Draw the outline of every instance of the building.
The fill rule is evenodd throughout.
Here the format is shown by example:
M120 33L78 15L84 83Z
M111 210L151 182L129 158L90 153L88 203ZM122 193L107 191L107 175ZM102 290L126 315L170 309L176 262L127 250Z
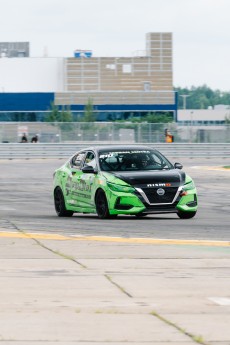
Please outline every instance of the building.
M205 125L203 126L212 125L222 125L226 124L226 119L230 120L230 110L229 106L224 106L220 107L215 105L214 109L210 108L211 109L188 109L178 110L178 114L177 121L178 119L178 124L183 125L189 125L202 127L200 126Z
M172 33L147 33L146 38L146 51L140 55L128 57L94 57L91 51L74 53L74 57L62 58L0 59L0 121L43 121L45 115L49 110L52 102L60 108L66 107L70 108L75 118L80 119L84 112L85 105L90 101L93 103L95 115L99 121L119 119L127 119L135 116L140 117L152 112L170 112L176 120L177 114L177 98L173 88Z
M30 52L29 42L0 42L0 58L8 58L25 57L29 57L29 50Z

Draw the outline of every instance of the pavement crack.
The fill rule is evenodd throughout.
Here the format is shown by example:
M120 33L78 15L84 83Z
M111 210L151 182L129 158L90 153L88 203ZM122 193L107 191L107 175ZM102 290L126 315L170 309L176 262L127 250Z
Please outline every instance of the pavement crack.
M40 246L45 249L53 253L54 254L59 256L63 258L71 261L79 265L81 268L85 269L89 268L88 267L84 265L73 257L71 256L56 250L54 250L51 248L45 245L37 239L35 238L30 234L29 234L23 230L19 229L16 225L14 225L16 230L31 239L35 242Z
M176 324L169 320L163 317L155 311L153 311L149 314L153 316L154 316L165 323L172 327L176 329L181 333L187 336L196 343L198 344L205 345L210 345L210 343L208 343L204 340L202 336L199 335L199 336L193 334L185 330Z
M122 287L118 284L112 280L112 278L108 275L106 274L104 275L107 280L118 288L119 290L130 298L132 298L134 297L130 294Z
M0 219L0 227L6 229L12 229L16 230L20 231L19 230L16 225L7 219Z
M72 261L76 263L82 268L87 269L88 267L84 265L77 260L73 257L69 255L65 254L61 252L48 247L42 243L38 240L33 238L34 237L31 237L38 245L51 252L56 255L57 255L65 259Z

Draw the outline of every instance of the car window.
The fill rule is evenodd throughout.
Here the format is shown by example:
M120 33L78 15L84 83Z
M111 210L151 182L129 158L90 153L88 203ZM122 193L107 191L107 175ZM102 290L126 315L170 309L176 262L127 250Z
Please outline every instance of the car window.
M77 154L72 158L71 163L71 165L73 168L80 169L84 158L85 156L85 152L81 152Z
M117 153L115 152L108 152L110 153L100 154L99 160L101 169L104 171L114 171L119 170L119 168L122 162L122 157L119 157Z
M100 152L99 157L99 161L101 170L106 171L132 171L153 170L160 170L173 168L171 164L164 156L157 152L150 150L129 150L125 151L108 151Z
M84 166L93 166L91 167L96 168L96 158L94 153L90 151L91 152L87 152L84 163Z

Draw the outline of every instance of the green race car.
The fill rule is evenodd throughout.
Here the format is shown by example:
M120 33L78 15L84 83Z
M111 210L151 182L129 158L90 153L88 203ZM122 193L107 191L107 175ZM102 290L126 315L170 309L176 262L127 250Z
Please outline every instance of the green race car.
M197 193L195 185L192 179L183 171L180 163L171 164L159 151L146 146L122 146L118 146L95 147L87 148L78 152L71 157L65 164L55 171L54 176L54 204L57 215L61 217L67 217L71 216L75 213L97 213L99 218L105 218L114 217L120 214L134 215L140 218L149 214L164 213L176 213L180 218L187 219L195 216L197 209Z

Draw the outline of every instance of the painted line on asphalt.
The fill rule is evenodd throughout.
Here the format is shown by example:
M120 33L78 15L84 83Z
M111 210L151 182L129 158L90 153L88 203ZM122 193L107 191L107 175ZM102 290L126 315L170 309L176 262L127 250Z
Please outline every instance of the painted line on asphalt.
M33 239L53 240L70 241L87 241L102 242L123 243L134 244L165 245L187 245L200 246L223 247L230 247L230 242L228 241L193 240L177 239L170 239L148 238L126 238L120 237L98 236L66 236L55 234L32 233L14 232L10 232L2 231L0 234L0 238L10 238Z
M30 239L34 238L35 239L39 239L56 240L71 240L71 237L68 237L56 234L35 233L19 232L9 232L3 231L1 232L0 233L0 237L11 238L15 238Z

